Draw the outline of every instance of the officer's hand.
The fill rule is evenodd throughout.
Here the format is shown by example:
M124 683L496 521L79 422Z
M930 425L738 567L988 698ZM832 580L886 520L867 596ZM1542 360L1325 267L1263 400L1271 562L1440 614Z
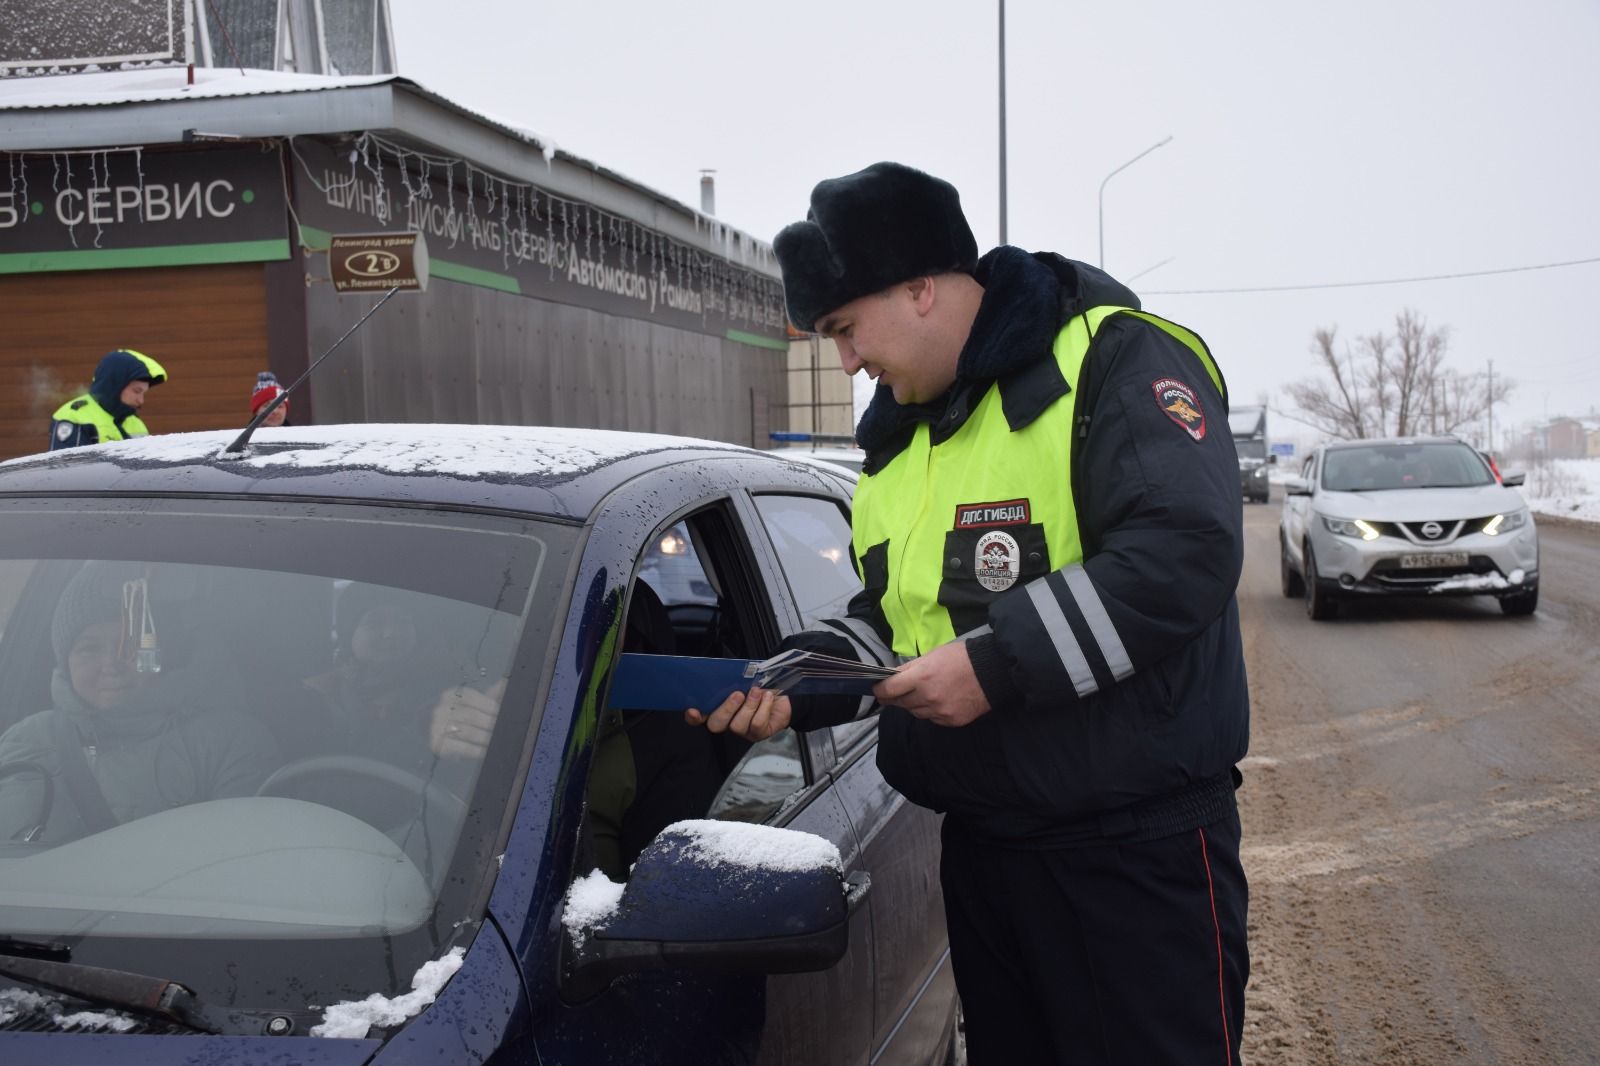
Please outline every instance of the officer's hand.
M430 747L435 754L445 757L480 759L485 755L508 680L502 679L485 692L465 685L446 689L431 711L430 730Z
M965 642L952 641L909 662L873 688L874 695L880 703L900 707L917 717L945 726L965 726L991 710L976 677Z
M788 697L773 691L754 687L747 693L733 692L709 717L693 707L685 711L685 721L691 725L704 725L710 732L717 733L727 731L750 741L761 741L781 731L789 725L791 717L791 703Z

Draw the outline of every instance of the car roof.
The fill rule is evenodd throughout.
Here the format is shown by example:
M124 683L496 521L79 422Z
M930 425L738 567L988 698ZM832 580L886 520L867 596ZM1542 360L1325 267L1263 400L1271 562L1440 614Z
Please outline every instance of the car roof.
M779 448L767 449L767 454L788 460L824 467L830 473L847 475L852 481L858 478L860 465L865 461L865 452L859 449L837 448Z
M150 436L23 457L0 464L0 496L55 494L296 496L495 508L585 519L598 501L627 480L676 461L722 457L771 461L760 451L728 443L654 434L576 428L422 424L355 424L258 429L242 458L220 458L220 454L238 435L238 430Z
M1402 437L1365 438L1350 440L1326 441L1320 446L1327 450L1340 450L1351 448L1380 445L1407 445L1436 443L1453 444L1465 444L1459 438L1448 436L1410 436Z

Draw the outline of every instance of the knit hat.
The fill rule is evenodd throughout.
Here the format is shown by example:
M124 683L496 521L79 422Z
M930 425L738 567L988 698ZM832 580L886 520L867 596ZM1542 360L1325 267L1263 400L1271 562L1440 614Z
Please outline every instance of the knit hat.
M782 274L788 315L795 328L811 332L817 319L853 300L915 277L950 272L973 273L978 259L977 244L961 209L957 190L950 183L899 163L881 162L849 175L817 183L806 220L786 226L773 241Z
M122 597L124 584L141 576L138 564L113 562L92 561L85 564L67 584L57 604L52 623L52 647L58 663L64 665L73 644L85 628L99 622L121 620L123 607Z
M263 371L258 373L254 389L251 396L250 407L252 417L259 412L260 408L274 399L285 391L272 371ZM288 404L287 400L279 406L287 408Z

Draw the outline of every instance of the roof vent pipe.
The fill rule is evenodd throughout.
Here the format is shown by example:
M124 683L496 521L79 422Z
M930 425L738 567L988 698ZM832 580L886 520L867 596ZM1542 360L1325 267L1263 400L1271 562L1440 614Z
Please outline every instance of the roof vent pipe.
M702 169L700 182L701 190L701 211L705 216L715 216L715 206L714 169Z

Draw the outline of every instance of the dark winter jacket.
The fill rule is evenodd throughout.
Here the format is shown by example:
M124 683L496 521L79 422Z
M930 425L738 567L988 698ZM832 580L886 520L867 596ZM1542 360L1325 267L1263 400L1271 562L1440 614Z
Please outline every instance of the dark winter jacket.
M43 831L33 838L45 842L59 842L84 836L90 829L62 772L61 736L76 737L85 752L91 773L116 822L123 823L176 807L205 800L251 795L280 760L273 740L260 724L238 712L216 708L203 711L181 710L183 678L167 672L136 692L124 706L106 710L93 709L77 696L62 669L52 675L53 708L27 717L0 735L0 771L20 763L35 763L51 776L51 797ZM43 789L35 773L0 776L0 838L8 839L37 825ZM63 719L70 729L60 730L57 719Z
M1128 314L1106 319L1089 348L1076 389L1043 402L1071 403L1078 434L1071 471L1062 471L1062 491L1073 492L1083 544L1082 566L1131 660L1131 673L1106 663L1070 595L1061 607L1087 654L1095 679L1081 696L1021 584L999 595L987 612L992 632L968 640L975 671L993 710L965 728L938 727L892 707L881 711L879 762L887 780L913 801L957 818L974 832L1026 846L1065 846L1113 838L1152 838L1208 824L1232 809L1233 765L1246 753L1248 701L1235 592L1242 565L1242 509L1225 403L1195 353L1158 327ZM881 386L858 431L870 473L882 468L909 442L918 422L929 422L934 448L954 438L986 390L1002 386L1009 416L1041 392L1029 383L1055 369L1049 346L1067 320L1097 305L1139 306L1135 295L1099 270L1058 256L1000 247L981 260L976 275L986 291L950 391L933 405L902 406ZM1169 378L1185 382L1200 400L1208 430L1199 439L1164 410L1152 385ZM803 729L838 722L856 711L852 700L820 697L795 700L795 725ZM890 640L870 572L865 590L848 611ZM855 657L851 644L832 632L790 637L789 644Z

